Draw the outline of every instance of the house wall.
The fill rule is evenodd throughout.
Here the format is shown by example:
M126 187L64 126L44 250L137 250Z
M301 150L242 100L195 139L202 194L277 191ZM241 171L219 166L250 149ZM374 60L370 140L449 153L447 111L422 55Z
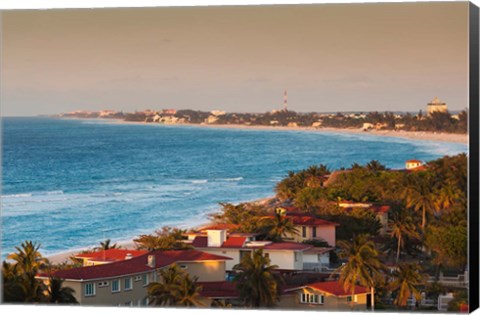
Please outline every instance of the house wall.
M303 254L301 251L297 251L297 261L295 261L295 251L269 250L264 250L264 253L268 253L272 265L277 265L278 269L297 270L303 270Z
M283 309L302 310L314 310L318 311L327 310L331 310L348 311L352 310L352 304L349 302L347 302L347 297L338 297L333 295L327 294L323 294L325 296L324 300L324 304L311 304L301 303L301 294L304 290L300 289L287 294L281 296L279 301L275 308ZM353 310L366 310L366 300L367 294L363 294L359 295L356 295L357 301L353 306ZM316 291L306 288L305 292L316 294L322 294L321 292Z
M388 229L388 212L384 212L386 213L378 213L376 216L376 217L380 222L382 226L381 231L380 229L380 234L383 235L387 233Z
M198 277L198 281L204 282L221 281L225 281L225 265L224 261L207 261L200 263L179 263L179 265L184 265L188 268L184 269L190 276L194 276Z
M320 254L320 255L316 253L309 254L307 253L303 253L303 262L306 263L319 263L325 265L329 265L329 252L325 252L327 253Z
M302 226L296 226L299 235L288 235L288 238L292 238L296 242L302 242L306 240L323 240L327 242L331 246L335 246L336 239L335 236L335 226L316 226L316 237L313 237L313 228L315 227L310 226L306 226L306 234L304 238L301 231L303 230Z
M84 281L82 282L65 280L64 285L70 287L76 291L74 295L79 303L84 305L111 306L123 306L128 302L132 302L133 307L143 305L146 301L148 284L143 286L143 278L135 282L135 276L139 276L148 275L148 283L159 281L158 270L156 275L156 272L142 273L126 277L119 277L108 279L98 279L94 281ZM211 281L225 281L225 263L222 261L206 261L204 262L197 262L177 263L187 268L183 268L189 275L198 277L198 281L206 282ZM85 286L90 283L95 283L95 296L85 296ZM120 292L112 292L112 280L120 280ZM131 278L132 289L125 290L124 282L126 278ZM108 286L100 287L98 284L102 282L107 282Z
M147 286L144 286L142 280L136 281L134 280L135 276L130 277L119 277L106 280L98 279L94 281L75 282L66 280L63 285L72 287L75 291L75 296L80 304L87 305L94 305L113 306L124 305L128 302L133 302L132 306L137 306L143 302L147 295ZM95 283L95 296L85 296L85 286L89 283ZM112 280L120 280L120 292L112 292ZM125 290L124 281L125 278L132 278L132 290ZM108 285L104 287L100 287L98 283L107 281ZM149 282L153 282L154 278L153 273L149 273ZM137 275L143 275L142 273Z
M227 257L232 258L232 260L226 260L225 263L225 270L231 271L235 265L239 264L240 260L240 253L238 249L213 248L198 248L196 249L204 252Z

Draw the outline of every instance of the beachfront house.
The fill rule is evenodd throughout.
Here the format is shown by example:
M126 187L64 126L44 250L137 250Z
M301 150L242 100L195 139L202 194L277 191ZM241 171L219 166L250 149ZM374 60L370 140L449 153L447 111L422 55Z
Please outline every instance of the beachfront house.
M194 250L179 250L175 251L155 251L127 259L106 264L102 264L57 271L52 275L64 280L64 285L70 287L75 290L75 297L80 305L114 306L148 306L147 288L149 283L159 281L159 271L172 265L177 264L183 270L193 277L198 277L198 281L204 283L225 281L225 262L230 260L231 258ZM36 277L48 283L49 275L40 274Z
M366 310L369 292L367 288L360 286L355 286L355 293L346 292L341 284L337 281L328 281L324 282L317 282L297 287L285 289L276 308L286 309L305 310L314 310L318 311L325 310L346 311L355 310Z
M280 207L275 210L289 219L290 219L295 227L297 234L293 234L287 235L286 240L297 242L312 241L325 241L330 246L335 246L336 242L336 228L340 224L325 220L319 219L309 214L307 214L294 207Z
M405 167L408 171L409 170L415 169L422 166L423 164L423 162L419 160L413 159L409 160L408 159L405 163Z
M244 233L227 233L227 230L221 229L209 229L203 234L196 234L189 242L195 249L209 253L224 256L232 259L226 262L226 271L232 271L235 265L239 264L245 255L251 255L254 250L262 249L264 254L270 259L272 265L277 265L280 270L290 271L311 270L318 270L329 265L329 255L331 248L316 248L311 245L294 242L282 242L260 241L256 240L256 234Z

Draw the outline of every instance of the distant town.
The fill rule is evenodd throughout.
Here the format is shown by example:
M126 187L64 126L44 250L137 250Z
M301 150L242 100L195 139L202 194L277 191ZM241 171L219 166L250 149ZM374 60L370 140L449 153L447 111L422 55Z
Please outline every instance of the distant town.
M220 125L264 126L275 127L305 127L318 129L327 128L359 129L365 131L373 130L414 131L421 131L466 134L468 125L468 113L466 109L457 113L449 112L447 105L436 97L417 113L403 112L358 112L318 113L314 112L302 113L289 110L287 106L286 92L283 108L264 113L229 113L223 110L201 111L186 109L164 109L158 110L148 109L141 111L127 112L112 110L91 111L81 110L61 114L54 116L63 118L106 119L117 119L129 122L139 122L163 124L187 124Z

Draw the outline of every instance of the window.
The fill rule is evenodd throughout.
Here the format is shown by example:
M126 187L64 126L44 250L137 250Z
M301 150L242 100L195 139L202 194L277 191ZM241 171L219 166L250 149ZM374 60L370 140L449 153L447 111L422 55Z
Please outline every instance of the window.
M352 302L352 296L347 296L347 302ZM357 296L355 295L353 299L354 302L357 302Z
M118 280L112 280L111 285L111 291L114 292L119 292L120 290L120 281Z
M136 282L142 280L142 276L135 276L134 281Z
M182 269L188 269L188 266L184 264L180 264L179 267Z
M125 302L124 305L127 306L133 306L133 302L131 301L127 301L129 302Z
M94 296L95 294L95 284L93 283L88 283L86 284L85 285L85 294L86 298L88 296Z
M104 287L108 286L108 282L106 281L102 282L100 282L98 283L98 287Z
M305 226L302 226L302 237L305 238L306 238L306 234L308 234L306 232L307 230Z
M143 302L144 307L145 306L149 305L149 301L148 297L145 297L142 302Z
M143 286L147 286L149 283L148 278L148 274L144 274L143 276L142 274L142 278Z
M132 278L125 278L124 281L124 290L131 290L132 288Z
M302 293L300 297L300 299L301 303L306 304L324 304L324 297L325 296L321 295L306 293Z
M297 262L298 262L299 257L299 253L298 252L294 252L294 261Z
M314 225L314 227L312 227L312 234L313 238L317 237L317 229Z

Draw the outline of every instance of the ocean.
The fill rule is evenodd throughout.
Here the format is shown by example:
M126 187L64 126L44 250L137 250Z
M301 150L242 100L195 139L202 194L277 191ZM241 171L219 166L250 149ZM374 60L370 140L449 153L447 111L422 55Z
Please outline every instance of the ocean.
M362 134L322 133L318 132L213 128L194 126L182 126L119 124L96 120L68 120L48 118L2 118L2 221L2 259L24 240L32 240L41 244L40 251L45 255L94 246L108 238L117 241L127 240L167 225L185 228L205 223L209 214L217 210L219 202L240 202L273 196L275 184L285 176L289 170L299 170L314 164L326 164L331 169L350 166L354 162L364 164L374 159L391 168L403 168L405 161L411 159L430 160L469 151L467 144L411 140Z

